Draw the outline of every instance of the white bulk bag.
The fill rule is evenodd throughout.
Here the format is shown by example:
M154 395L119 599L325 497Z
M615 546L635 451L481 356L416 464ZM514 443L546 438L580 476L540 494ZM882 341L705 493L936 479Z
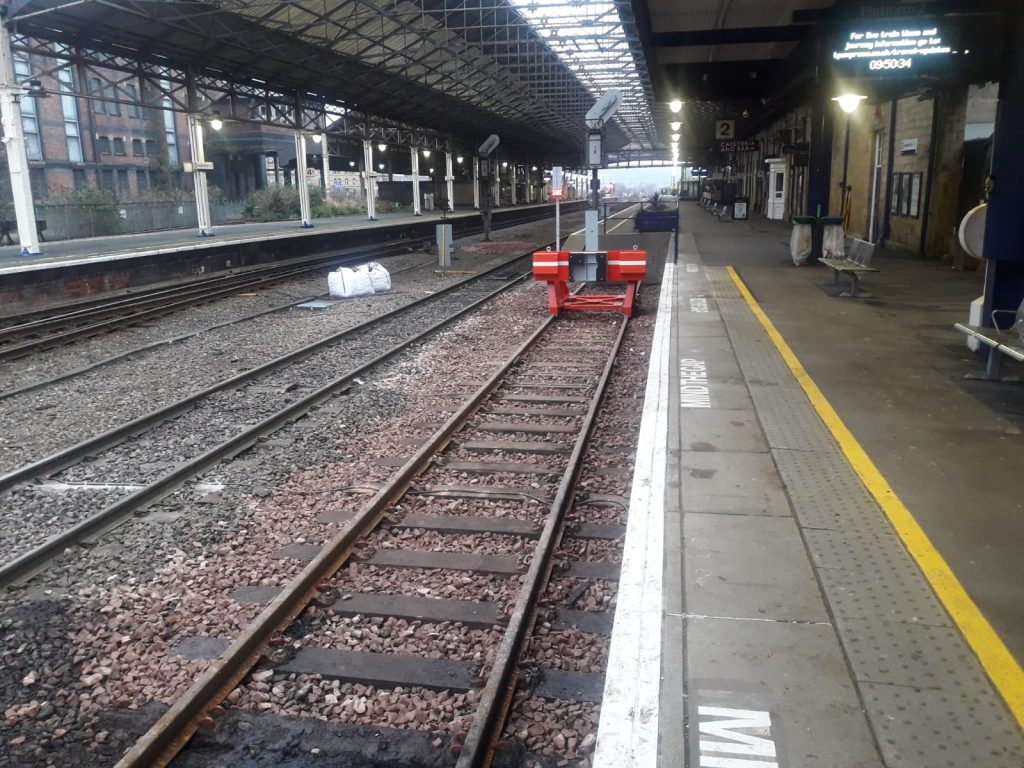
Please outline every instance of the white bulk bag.
M391 281L389 271L377 262L371 262L364 266L368 271L375 292L387 291L391 289Z
M369 295L374 294L374 288L368 272L360 269L355 270L342 267L335 271L328 274L328 279L329 292L332 297L341 298Z

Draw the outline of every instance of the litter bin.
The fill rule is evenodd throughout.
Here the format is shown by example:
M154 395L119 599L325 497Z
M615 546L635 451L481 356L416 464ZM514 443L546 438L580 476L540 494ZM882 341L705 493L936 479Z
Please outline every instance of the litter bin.
M807 263L811 256L813 248L813 230L819 220L816 216L793 216L792 221L794 226L790 237L790 252L794 265L799 266Z
M844 225L844 217L837 216L825 216L820 219L823 228L822 243L823 255L830 258L843 258L845 254Z

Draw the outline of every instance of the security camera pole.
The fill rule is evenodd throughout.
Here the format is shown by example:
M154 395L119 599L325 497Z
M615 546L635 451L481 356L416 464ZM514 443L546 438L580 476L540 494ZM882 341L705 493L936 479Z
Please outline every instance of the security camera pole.
M600 200L600 183L597 170L604 166L603 135L603 128L622 104L622 96L618 90L613 89L604 93L586 115L585 120L587 131L587 165L592 169L591 188L591 208L585 212L585 251L598 251L598 227Z
M478 148L479 162L479 179L484 191L482 198L481 211L485 241L490 241L491 221L491 213L493 198L491 191L493 162L490 157L498 145L500 140L497 134L493 134Z

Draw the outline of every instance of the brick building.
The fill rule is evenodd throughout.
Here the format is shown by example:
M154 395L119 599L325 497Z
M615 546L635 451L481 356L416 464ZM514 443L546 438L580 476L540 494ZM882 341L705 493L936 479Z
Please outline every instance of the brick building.
M111 190L122 200L145 200L176 192L192 193L192 176L183 172L183 164L191 158L186 115L171 110L171 100L160 96L147 107L130 102L139 100L138 84L122 84L125 94L119 94L110 82L123 78L124 74L91 67L82 75L72 66L52 74L40 74L54 67L53 59L15 52L15 72L18 80L40 79L47 97L22 97L21 104L33 195L37 201L87 187ZM220 189L228 200L241 200L252 191L268 186L268 156L279 169L295 168L293 132L259 125L226 122L221 131L205 130L206 158L215 164L209 182ZM11 200L5 150L0 145L0 185L5 203ZM291 182L294 175L281 174L278 181ZM86 93L89 97L78 97L73 93Z

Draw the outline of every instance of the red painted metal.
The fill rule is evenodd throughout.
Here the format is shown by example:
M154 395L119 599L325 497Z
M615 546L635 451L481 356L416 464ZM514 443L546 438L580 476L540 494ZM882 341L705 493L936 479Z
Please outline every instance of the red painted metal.
M548 304L550 313L555 316L562 310L591 311L621 311L625 316L630 316L636 303L640 284L646 275L646 250L607 251L607 282L626 282L626 288L624 294L603 294L571 295L568 285L570 278L570 251L542 251L533 253L533 272L535 280L546 282L548 286Z

